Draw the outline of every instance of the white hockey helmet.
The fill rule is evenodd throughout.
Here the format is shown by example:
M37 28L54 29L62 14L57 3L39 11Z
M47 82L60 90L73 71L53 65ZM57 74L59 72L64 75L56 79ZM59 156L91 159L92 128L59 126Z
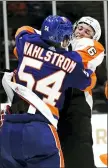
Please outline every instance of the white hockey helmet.
M95 19L89 16L85 16L87 17L83 17L78 20L74 25L74 30L76 28L78 24L82 23L86 23L87 24L91 26L89 27L92 27L94 29L95 33L93 37L93 39L98 41L100 39L101 33L101 28L99 22Z

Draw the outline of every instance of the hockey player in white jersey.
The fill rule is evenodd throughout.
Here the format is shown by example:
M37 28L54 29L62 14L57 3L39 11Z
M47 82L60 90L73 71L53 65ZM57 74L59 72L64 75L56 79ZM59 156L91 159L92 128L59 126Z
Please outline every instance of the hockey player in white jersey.
M65 105L62 112L60 113L61 115L59 123L59 130L58 130L60 137L61 142L65 160L65 164L67 168L74 168L72 167L81 168L95 168L94 162L94 158L92 146L93 146L92 133L91 119L92 109L93 105L92 90L96 84L97 79L96 76L95 71L97 67L98 66L102 63L104 56L104 48L100 42L97 41L100 39L101 33L101 28L99 22L95 19L91 17L88 16L80 18L75 24L74 27L74 31L72 39L71 44L69 47L69 50L76 51L81 55L84 66L89 71L87 72L92 73L92 84L83 91L76 89L69 89L66 95L66 98Z

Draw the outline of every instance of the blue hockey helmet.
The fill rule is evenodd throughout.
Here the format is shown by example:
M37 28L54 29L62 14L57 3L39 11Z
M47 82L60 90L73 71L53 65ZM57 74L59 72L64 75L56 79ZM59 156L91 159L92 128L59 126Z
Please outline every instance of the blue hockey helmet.
M64 39L66 36L69 40L72 35L73 27L73 26L69 19L65 18L67 17L57 16L59 15L55 16L51 15L46 18L45 19L43 23L42 22L41 33L42 39L53 42L57 43L61 43Z

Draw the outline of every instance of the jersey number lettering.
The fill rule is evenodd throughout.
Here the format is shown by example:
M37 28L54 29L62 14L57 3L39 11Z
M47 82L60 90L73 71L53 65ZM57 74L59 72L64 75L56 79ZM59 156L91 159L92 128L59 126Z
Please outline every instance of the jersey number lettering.
M66 74L64 71L60 70L48 76L37 81L34 78L32 74L25 72L24 71L24 70L26 66L39 70L42 68L43 62L41 62L41 61L26 57L24 57L21 64L18 74L20 80L26 82L27 82L27 87L32 90L33 88L34 87L36 91L40 92L41 93L46 96L44 98L43 96L43 101L50 104L54 106L56 104L55 100L58 100L61 94L61 92L59 92L60 89L62 85L62 83Z
M95 48L96 47L90 47L88 50L89 55L94 56L97 52Z

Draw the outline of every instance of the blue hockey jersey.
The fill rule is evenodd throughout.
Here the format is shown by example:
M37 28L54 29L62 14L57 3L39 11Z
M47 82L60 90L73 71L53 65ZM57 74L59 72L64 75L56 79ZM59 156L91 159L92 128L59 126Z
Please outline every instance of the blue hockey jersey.
M61 109L63 104L64 98L64 94L65 90L69 87L77 88L82 90L89 86L91 82L91 80L89 74L84 70L82 62L80 55L76 52L75 51L71 52L69 52L62 48L56 48L46 43L41 39L41 35L37 34L34 30L33 28L29 29L24 26L18 30L15 37L16 39L16 48L18 59L18 66L16 76L15 75L16 82L22 85L27 87L33 91L35 93L46 103L59 109Z

